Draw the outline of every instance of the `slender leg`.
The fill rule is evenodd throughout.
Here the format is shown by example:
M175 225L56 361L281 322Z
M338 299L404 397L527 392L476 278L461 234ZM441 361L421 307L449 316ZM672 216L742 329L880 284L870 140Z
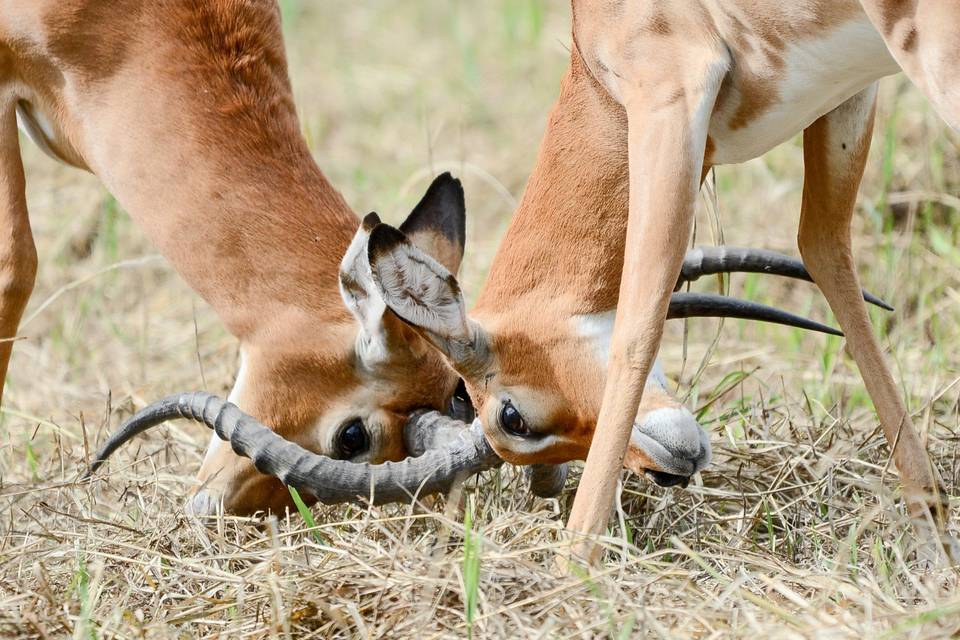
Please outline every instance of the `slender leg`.
M37 256L26 206L24 173L20 153L15 108L15 104L11 101L0 108L0 193L0 400L15 337L21 316L33 289L37 268Z
M798 239L800 251L811 274L828 301L846 337L847 344L875 406L886 438L893 451L893 459L900 474L910 515L926 530L931 510L938 527L943 527L947 503L943 486L930 462L884 358L870 322L862 297L851 250L850 222L870 143L875 109L876 87L871 86L814 123L804 131L805 176L801 220Z
M630 189L625 258L603 399L596 429L568 525L571 530L586 535L602 533L610 515L623 460L646 380L658 350L670 296L678 276L690 232L700 178L710 114L726 68L726 59L702 54L684 61L684 73L661 73L647 66L648 77L639 77L622 91L628 119ZM581 559L592 560L598 550L590 539L580 539L573 550Z

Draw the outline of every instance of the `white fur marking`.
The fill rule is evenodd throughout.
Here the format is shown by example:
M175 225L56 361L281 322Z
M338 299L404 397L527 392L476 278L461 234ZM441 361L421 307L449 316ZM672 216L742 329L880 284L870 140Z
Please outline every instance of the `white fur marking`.
M646 415L640 425L635 425L631 433L631 445L645 452L664 472L688 476L704 468L711 460L711 448L708 435L700 426L693 415L685 408L672 408L668 407L655 410Z
M598 361L604 368L608 367L610 347L616 313L616 309L605 312L579 315L572 317L577 335L590 342ZM666 391L667 380L660 362L657 357L648 376L647 384L653 384Z
M197 517L210 516L216 515L222 511L222 500L214 497L205 490L200 490L189 499L185 505L185 511L188 515Z
M777 83L779 96L775 104L747 126L733 131L728 125L739 107L742 99L735 86L730 89L735 93L724 98L724 108L713 113L710 123L710 133L715 144L714 164L740 163L759 156L790 138L878 79L899 71L883 40L869 21L865 19L847 23L817 38L805 38L789 44L784 54L785 78ZM734 52L735 65L751 65L751 59L746 52Z
M241 347L240 354L240 365L235 383L227 399L231 403L236 404L243 390L247 374L246 359L243 351ZM213 431L203 462L204 466L212 458L220 447L226 443Z
M369 233L361 227L356 233L341 262L340 269L341 276L339 285L342 297L346 305L359 321L364 331L371 337L379 334L386 306L372 281L371 270L366 256ZM352 284L360 287L363 291L348 290L344 286L343 277L353 280Z

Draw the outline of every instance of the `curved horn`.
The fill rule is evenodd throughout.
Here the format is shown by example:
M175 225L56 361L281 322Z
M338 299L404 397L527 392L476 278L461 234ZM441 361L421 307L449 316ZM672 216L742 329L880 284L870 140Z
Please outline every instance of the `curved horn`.
M524 477L528 479L531 492L538 497L545 498L554 497L562 493L568 473L568 466L565 462L560 464L536 464L525 466L523 470Z
M777 309L761 304L715 294L691 293L684 292L672 294L666 319L673 319L691 317L730 317L760 321L790 326L839 336L843 336L842 332L829 326Z
M313 453L283 438L229 402L204 391L172 395L149 405L130 418L107 440L83 478L91 476L115 450L137 434L171 419L184 418L200 422L211 428L240 455L250 458L260 472L276 477L285 484L310 493L322 503L350 502L370 496L374 504L407 501L414 496L445 492L458 480L502 463L487 442L478 426L467 427L436 412L416 413L408 421L407 430L426 432L447 421L461 425L461 429L444 428L445 438L430 441L441 446L425 451L422 456L377 465L339 460Z
M687 252L682 265L680 278L677 284L677 290L683 283L694 281L704 275L733 272L746 272L776 275L813 282L813 280L800 259L772 251L760 249L723 246L706 246L695 248ZM863 296L866 301L889 311L894 311L893 307L868 291L862 290Z
M455 437L462 432L466 425L458 420L434 413L430 417L424 416L421 422L429 420L430 424L421 429L410 429L405 432L405 444L410 455L417 456L431 450L445 447ZM560 494L563 489L568 473L568 464L535 464L522 467L524 478L529 482L530 490L534 495L544 498L554 497ZM478 420L474 420L474 428L481 428Z

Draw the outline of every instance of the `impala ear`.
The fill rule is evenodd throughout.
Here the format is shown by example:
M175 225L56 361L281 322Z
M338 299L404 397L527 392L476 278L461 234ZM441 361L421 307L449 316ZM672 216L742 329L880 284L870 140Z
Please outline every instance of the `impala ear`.
M357 354L366 367L373 368L390 363L393 355L398 355L405 347L409 335L405 335L403 324L393 313L387 311L387 307L372 279L367 257L367 244L370 233L381 221L376 213L370 213L364 219L353 239L341 263L339 274L340 291L345 304L360 324L360 331L355 347Z
M465 204L463 188L460 181L452 176L448 171L434 179L423 198L399 228L410 242L442 265L451 273L455 274L459 269L464 254L465 236Z
M367 253L373 282L386 305L401 319L410 325L443 353L457 370L466 375L485 365L489 353L484 333L478 324L467 317L463 296L458 282L446 267L416 246L399 230L381 223L372 230L367 243Z
M339 273L339 286L344 303L357 319L366 333L375 335L382 320L386 306L372 280L367 262L367 244L371 231L381 222L377 213L370 213L363 220L341 262Z

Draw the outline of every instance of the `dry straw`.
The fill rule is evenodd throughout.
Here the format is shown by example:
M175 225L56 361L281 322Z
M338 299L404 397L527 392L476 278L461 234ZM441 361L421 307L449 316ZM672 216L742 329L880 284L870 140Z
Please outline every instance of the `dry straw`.
M298 513L275 519L188 520L181 510L208 436L196 425L172 424L122 450L94 485L73 484L95 444L130 411L170 391L203 386L222 394L232 384L237 347L210 312L163 263L140 259L156 252L91 176L53 164L25 143L30 208L42 266L22 339L17 342L0 424L0 636L28 638L450 637L879 638L946 638L960 633L960 599L955 571L919 563L898 496L898 481L858 375L838 340L727 321L713 347L717 325L707 320L668 328L663 351L666 367L713 437L715 463L687 490L661 490L634 476L626 479L601 566L590 576L559 577L552 568L578 472L559 500L532 499L511 467L471 481L456 500L430 499L418 507L316 507L312 532ZM474 296L510 213L504 198L519 196L565 62L569 6L532 0L455 3L436 1L412 3L285 2L291 69L305 130L321 166L359 212L377 208L388 220L399 221L434 171L453 169L465 176L470 236L464 280ZM958 464L960 256L957 246L958 141L909 87L893 82L883 85L880 119L853 232L864 284L896 305L895 315L871 312L907 399L952 497L960 483ZM699 240L709 242L719 220L726 241L793 252L802 172L800 152L790 143L756 162L718 170L711 214L701 213ZM740 277L730 283L734 293L830 319L809 285ZM461 505L470 505L468 534ZM952 524L960 517L953 497Z

